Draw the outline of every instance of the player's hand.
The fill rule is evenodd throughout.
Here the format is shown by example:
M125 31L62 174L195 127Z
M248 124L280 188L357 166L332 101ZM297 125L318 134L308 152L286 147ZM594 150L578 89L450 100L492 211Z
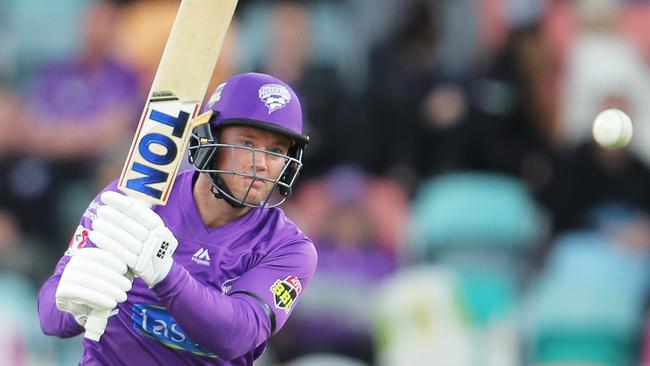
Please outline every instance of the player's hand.
M75 319L81 326L85 326L88 315L92 309L98 309L104 311L115 308L118 303L124 302L127 298L126 292L132 288L131 280L126 276L127 270L126 264L110 252L97 248L83 248L76 252L64 269L55 294L57 308L73 314Z
M160 216L142 202L116 192L108 191L101 194L101 199L105 204L97 208L97 217L93 223L93 230L89 232L89 238L97 246L113 253L127 264L133 271L135 275L141 278L151 288L164 279L171 269L173 262L172 256L178 244L177 240L172 233L165 225Z

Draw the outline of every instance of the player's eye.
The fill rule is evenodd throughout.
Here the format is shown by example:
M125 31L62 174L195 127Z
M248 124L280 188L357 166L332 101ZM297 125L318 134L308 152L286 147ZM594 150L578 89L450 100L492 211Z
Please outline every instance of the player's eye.
M253 147L253 142L249 140L243 140L239 142L241 146L249 147Z

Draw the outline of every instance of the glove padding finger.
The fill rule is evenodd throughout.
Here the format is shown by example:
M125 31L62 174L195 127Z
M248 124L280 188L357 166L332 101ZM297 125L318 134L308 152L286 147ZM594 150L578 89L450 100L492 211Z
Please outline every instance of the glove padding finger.
M177 248L178 242L171 231L166 227L160 216L140 201L116 192L109 191L102 194L101 199L106 205L98 208L97 213L98 220L108 222L121 229L119 234L114 234L115 228L100 221L95 232L90 232L90 238L96 245L111 251L124 260L137 276L141 278L149 287L153 287L169 273L173 263L172 255ZM128 247L137 247L131 238L141 240L141 250L133 253L137 256L134 264L132 256L126 253ZM121 233L131 234L132 238L126 236Z
M124 293L130 290L132 286L131 281L123 275L113 271L99 263L85 262L77 262L75 263L69 263L70 268L66 268L61 279L75 284L84 284L91 288L98 288L105 289L113 294Z
M92 309L98 309L104 311L114 308L117 304L127 299L126 291L130 290L132 285L128 275L126 264L110 252L97 248L83 248L75 253L66 266L61 276L55 294L56 305L58 309L71 313L78 324L85 326Z
M98 247L116 256L132 269L136 266L138 260L138 256L121 244L117 242L105 234L101 232L95 231L88 231L88 237L92 243L93 243Z
M111 221L98 216L93 223L93 230L101 233L121 244L128 250L137 255L142 251L142 243L146 238L140 240L129 233L129 231L122 228ZM112 208L104 206L106 208L113 210Z
M101 264L107 267L111 270L120 274L125 274L128 270L126 263L113 254L99 248L84 248L81 250L77 251L73 257L72 256L71 262L76 262L82 259Z
M73 303L85 304L93 308L104 309L111 309L117 306L118 302L113 298L91 288L68 283L60 283L56 292L57 306L61 309L65 309L64 301L69 301Z
M141 223L130 217L113 207L105 205L101 205L97 210L97 219L94 221L100 220L110 222L140 241L144 241L146 238L150 230ZM95 227L95 223L93 223L93 228Z
M146 229L151 230L157 227L164 226L162 219L146 205L140 201L113 191L108 191L103 193L100 197L103 202L119 211L144 226Z

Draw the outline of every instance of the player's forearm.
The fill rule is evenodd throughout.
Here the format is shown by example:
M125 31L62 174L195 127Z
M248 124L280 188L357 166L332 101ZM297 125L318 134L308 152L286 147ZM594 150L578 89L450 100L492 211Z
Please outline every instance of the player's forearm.
M60 278L60 274L55 274L47 280L40 290L38 297L38 311L39 321L41 329L45 334L64 338L75 336L83 332L83 328L75 320L72 314L59 310L56 305L55 294L58 283Z
M253 299L246 296L234 297L224 295L216 289L207 287L195 279L181 266L175 263L166 279L153 288L163 303L181 326L194 341L213 352L222 359L233 359L250 351L267 339L270 333L270 321L260 305L255 303Z

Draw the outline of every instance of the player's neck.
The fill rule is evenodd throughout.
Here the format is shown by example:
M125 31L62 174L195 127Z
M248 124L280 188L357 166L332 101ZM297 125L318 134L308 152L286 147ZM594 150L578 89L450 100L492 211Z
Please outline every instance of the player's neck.
M193 197L200 216L203 223L210 228L214 228L222 226L235 220L247 213L251 209L247 207L239 208L235 208L230 205L223 199L215 199L211 189L211 184L208 179L204 174L199 174L193 188Z

